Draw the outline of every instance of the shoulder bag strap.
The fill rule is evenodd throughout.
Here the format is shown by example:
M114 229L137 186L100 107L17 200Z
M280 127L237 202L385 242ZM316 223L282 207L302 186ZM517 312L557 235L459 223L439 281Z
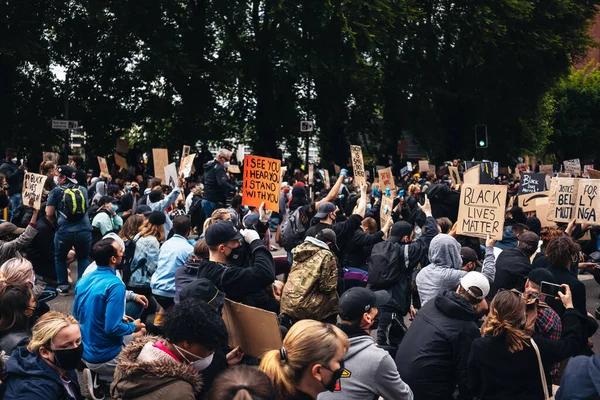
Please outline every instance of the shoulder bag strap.
M543 366L539 349L533 338L530 338L531 343L536 353L537 357L538 363L544 394L544 398L545 400L549 400L550 399L548 391L547 380L546 382L546 377Z

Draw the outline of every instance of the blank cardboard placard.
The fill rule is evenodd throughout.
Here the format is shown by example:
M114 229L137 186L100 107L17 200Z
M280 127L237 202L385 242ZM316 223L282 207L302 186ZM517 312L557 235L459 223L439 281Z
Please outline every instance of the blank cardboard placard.
M127 169L127 162L125 158L116 153L114 153L114 157L116 165L120 167L120 169L128 170Z
M312 185L314 182L314 164L310 163L309 165L308 174L308 181L309 185Z
M580 179L578 184L576 208L576 223L586 223L592 225L600 225L600 220L598 217L600 213L600 180L594 179Z
M272 350L278 350L282 347L282 342L277 315L274 313L225 299L223 311L223 319L228 332L229 340L229 344L231 348L239 347L244 353L256 358L262 358L265 352Z
M176 165L175 163L171 163L164 167L165 183L172 188L178 187L177 186L178 179Z
M101 173L106 174L104 175L108 176L110 175L109 172L107 163L105 158L103 157L98 156L97 158L99 165Z
M331 185L330 176L329 177L329 172L326 168L324 171L324 177L325 183L324 181L325 187L325 189L330 189Z
M548 219L548 213L550 204L549 203L549 197L543 198L538 198L533 201L535 207L536 215L540 221L542 227L555 228L557 227L556 223Z
M521 173L521 180L519 188L519 194L529 194L544 191L545 185L545 174L525 173Z
M479 165L476 165L464 172L463 177L463 183L465 184L474 185L478 185L480 182L480 176L481 174Z
M116 142L116 152L120 153L125 154L128 152L128 143L126 139L117 139Z
M540 165L540 169L539 170L541 174L550 175L554 174L553 173L553 165L551 164L547 165Z
M382 200L380 210L380 224L381 228L392 218L393 204L393 199L389 196L388 196L384 194L382 196Z
M549 212L548 219L555 222L570 222L575 216L575 207L577 199L578 182L579 178L553 178L551 182L549 193Z
M450 166L448 167L450 176L452 183L452 185L460 185L462 184L462 180L461 180L458 168L453 166Z
M426 160L419 160L418 162L419 172L421 175L424 171L425 172L429 173L429 162Z
M591 179L600 179L600 171L593 169L588 169L588 174Z
M237 174L241 173L241 171L238 165L230 165L228 168L228 172L232 173Z
M506 205L507 187L498 185L474 185L464 183L461 189L460 203L459 208L457 233L463 235L484 238L489 234L491 238L498 240L502 240Z
M351 156L354 172L354 181L359 187L366 184L366 176L364 166L362 150L361 146L351 145Z
M157 148L152 150L154 165L154 173L155 177L161 179L162 183L166 182L164 171L165 168L169 163L168 149Z
M389 166L388 168L384 168L377 171L379 179L379 181L384 189L386 188L390 188L390 189L395 187L395 183L391 168Z
M183 163L187 156L188 157L190 155L191 147L188 145L183 145L182 151L180 159L180 163L179 170L182 171L183 169Z
M413 171L413 167L412 162L408 161L407 162L407 166L408 172L412 172Z
M522 208L524 212L531 212L536 211L536 199L547 198L549 194L549 191L542 191L544 192L539 192L528 194L518 195L518 205Z
M22 203L26 206L30 206L31 199L34 201L33 208L39 210L41 206L41 199L43 192L45 182L48 176L27 172L24 176L22 191Z
M429 165L429 176L437 176L437 169L435 165Z
M575 177L579 177L581 174L581 167L580 160L578 159L573 159L571 160L567 160L563 161L564 169L565 167L565 172L570 174Z
M585 178L590 178L589 172L587 171L595 169L593 164L587 164L589 165L584 165L583 170L582 177Z
M250 206L259 207L264 201L266 209L278 212L281 181L281 176L280 172L281 164L280 160L256 156L244 156L244 166L242 196L242 204Z
M189 178L192 172L194 164L194 160L196 156L196 154L190 154L192 155L188 155L182 160L180 168L180 173L181 175L182 173L185 178Z
M59 153L49 152L43 152L43 161L48 161L52 162L56 165L58 165L59 159Z

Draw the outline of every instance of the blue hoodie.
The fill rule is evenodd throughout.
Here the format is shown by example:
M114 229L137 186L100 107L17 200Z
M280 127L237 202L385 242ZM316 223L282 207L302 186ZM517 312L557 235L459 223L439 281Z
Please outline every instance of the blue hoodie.
M30 352L25 347L21 347L14 350L7 364L8 378L0 388L0 397L6 400L15 399L42 400L67 399L73 399L69 395L59 375L38 355ZM71 383L71 387L77 399L83 399L75 371L67 371L67 376Z
M556 394L556 400L600 399L600 356L594 355L590 357L584 356L578 356L571 359L568 364L563 375L561 385Z

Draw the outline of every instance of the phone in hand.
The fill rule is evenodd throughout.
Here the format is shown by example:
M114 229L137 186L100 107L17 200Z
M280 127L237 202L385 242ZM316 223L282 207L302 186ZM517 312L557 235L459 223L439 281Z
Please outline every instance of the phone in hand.
M418 201L421 205L425 205L426 197L424 196L426 196L424 192L420 192L418 195Z
M558 297L558 293L560 292L564 294L565 292L564 290L560 285L544 281L542 281L540 287L541 285L540 290L543 294L554 297Z

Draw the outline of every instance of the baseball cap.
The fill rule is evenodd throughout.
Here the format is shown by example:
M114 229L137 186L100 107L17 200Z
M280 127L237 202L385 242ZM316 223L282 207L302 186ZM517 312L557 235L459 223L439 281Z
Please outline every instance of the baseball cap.
M527 231L522 233L519 237L518 241L521 242L529 244L533 246L537 246L539 243L539 236L533 232Z
M319 219L323 219L325 218L331 213L336 211L336 207L333 203L329 202L324 202L319 205L317 215L316 213L315 218Z
M183 287L179 295L179 301L181 302L190 299L200 300L205 302L219 311L222 309L224 303L225 293L219 291L210 279L202 278L193 281Z
M0 224L0 237L2 237L6 235L11 234L19 235L25 231L25 229L23 228L19 228L14 224L9 222L5 222Z
M535 269L534 269L528 274L527 279L536 284L540 285L542 281L553 283L555 282L555 279L553 275L548 269L544 268L537 268Z
M214 246L231 241L241 240L242 236L234 225L231 221L220 221L213 224L208 227L205 233L205 241L208 246Z
M490 289L490 285L489 281L482 273L474 271L470 271L460 280L460 284L473 298L480 300L485 298L489 293ZM471 287L475 287L481 290L482 294L481 296L476 296L470 289Z
M364 313L369 311L373 307L380 307L388 303L390 296L388 292L383 290L377 291L373 291L369 289L360 287L355 287L346 291L341 297L339 301L339 315L342 320L351 321L359 319Z
M141 205L137 207L135 213L137 215L142 214L145 216L147 216L151 214L152 213L152 209L149 206L145 205Z
M390 235L388 239L391 242L400 242L404 236L410 235L413 229L411 224L404 221L400 221L393 224L390 231Z
M70 183L77 184L76 174L76 170L73 168L67 165L62 165L57 168L57 170L59 174L65 176Z
M149 214L148 221L150 224L157 225L164 225L166 222L166 216L164 212L156 211L154 211Z
M481 267L481 263L478 259L478 257L476 253L472 248L465 246L461 248L460 254L464 264L471 261L475 261L478 266Z
M102 196L98 201L98 205L101 206L107 203L117 204L119 201L115 198L111 196Z
M332 247L335 247L339 252L339 249L337 245L337 236L335 232L331 229L327 228L322 230L316 235L316 239L317 239L325 243L329 242L332 243Z

